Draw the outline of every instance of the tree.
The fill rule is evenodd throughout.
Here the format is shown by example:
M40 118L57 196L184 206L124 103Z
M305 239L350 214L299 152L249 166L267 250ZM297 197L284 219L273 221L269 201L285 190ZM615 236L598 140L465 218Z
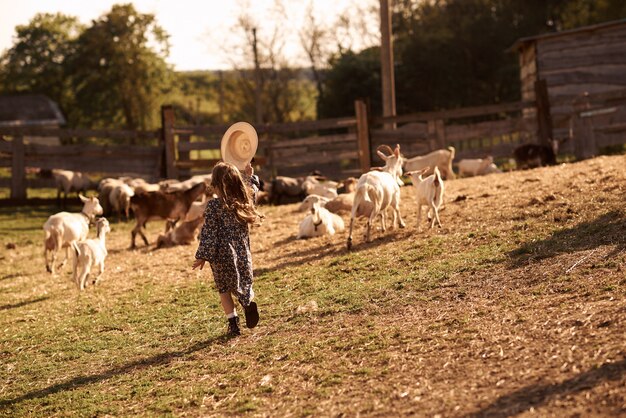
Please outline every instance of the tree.
M168 34L157 24L154 15L138 13L131 4L113 6L111 11L94 21L76 40L76 50L69 63L69 70L72 76L72 84L75 90L77 119L83 124L102 126L113 124L130 129L146 129L158 126L159 120L160 97L171 88L173 73L164 60L169 53Z
M58 103L65 112L73 106L73 95L70 88L66 68L67 59L74 53L74 41L82 29L76 18L58 13L56 14L36 14L27 25L16 26L16 40L13 46L0 59L0 84L4 92L11 93L25 92L45 94Z

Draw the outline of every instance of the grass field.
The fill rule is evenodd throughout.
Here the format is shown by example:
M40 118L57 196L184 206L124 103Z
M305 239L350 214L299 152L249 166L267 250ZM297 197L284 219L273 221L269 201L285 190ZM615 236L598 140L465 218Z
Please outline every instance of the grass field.
M293 205L261 208L267 218L262 226L251 231L257 296L261 318L259 326L234 339L225 338L225 323L209 270L190 271L195 246L158 250L143 247L128 251L131 224L113 222L105 275L101 283L78 293L67 268L54 277L44 272L41 225L57 207L0 208L0 336L0 415L5 416L241 416L490 416L616 416L626 414L626 156L613 156L553 167L447 182L441 229L417 231L412 188L403 188L402 212L408 228L374 233L374 242L363 244L361 220L352 253L345 250L346 233L303 241L294 240L301 215ZM147 225L152 243L163 226L162 221Z

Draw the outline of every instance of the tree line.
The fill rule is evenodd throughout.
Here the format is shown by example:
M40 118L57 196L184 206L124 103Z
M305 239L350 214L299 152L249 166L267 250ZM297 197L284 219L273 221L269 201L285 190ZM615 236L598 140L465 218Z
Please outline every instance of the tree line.
M28 24L17 26L14 45L0 57L0 93L42 92L60 104L70 127L117 127L131 129L154 129L160 125L159 110L162 104L174 102L178 119L184 123L227 123L236 120L279 122L353 115L355 98L369 98L374 114L381 112L380 83L380 52L377 46L356 50L350 37L372 38L372 45L377 44L377 3L354 6L327 26L315 20L311 1L309 17L299 30L299 38L306 64L294 63L284 52L283 25L291 24L280 7L275 7L275 27L258 37L256 29L262 24L242 10L236 30L240 56L233 56L231 71L178 73L166 62L169 52L168 34L159 25L154 15L137 12L132 4L117 5L88 25L83 25L74 17L62 14L37 14ZM398 114L518 100L520 96L518 56L508 48L519 38L613 20L626 17L626 3L617 0L394 0L392 17Z

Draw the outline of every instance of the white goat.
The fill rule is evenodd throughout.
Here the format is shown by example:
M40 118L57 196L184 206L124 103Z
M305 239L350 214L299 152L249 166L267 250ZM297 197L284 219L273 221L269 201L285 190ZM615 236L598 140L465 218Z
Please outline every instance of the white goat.
M332 181L327 181L321 182L314 176L307 176L302 185L305 194L310 195L316 195L324 197L331 199L336 197L338 195L337 190L339 183Z
M118 222L122 212L125 214L126 220L130 219L129 218L130 204L130 200L135 194L132 188L128 184L122 183L114 186L109 195L109 202L114 211L118 214Z
M400 202L400 189L398 183L399 175L402 171L403 158L398 144L393 152L389 146L384 145L377 148L377 154L385 161L385 165L380 171L376 170L365 173L359 178L352 207L349 235L346 248L351 249L352 245L352 235L354 219L361 213L368 217L366 235L366 242L371 242L371 225L377 216L381 215L382 231L386 231L386 210L390 207L393 211L392 227L395 227L396 222L399 218L399 227L404 228L405 224L401 216L399 208ZM383 154L380 149L388 150L389 155Z
M337 232L342 232L345 228L343 219L339 216L330 212L322 206L322 199L318 197L310 200L311 204L311 213L304 218L299 225L299 232L296 239L298 239L321 236L324 235L333 235Z
M443 200L444 188L444 184L441 178L438 167L435 167L433 174L425 178L421 176L429 170L429 166L421 170L412 172L408 172L405 174L410 175L416 192L416 199L418 207L418 215L417 219L418 231L420 230L421 214L423 204L429 207L427 216L431 222L430 228L434 227L435 219L440 227L442 227L438 212Z
M200 217L203 217L204 212L206 208L208 201L206 194L201 194L201 201L194 201L191 205L184 219L184 222L192 221Z
M330 199L326 197L315 194L310 194L304 199L298 208L298 212L304 212L308 211L312 209L313 203L319 201L321 206L322 207L326 207L325 206Z
M80 290L84 290L87 280L92 268L98 267L99 271L92 283L96 285L104 271L104 262L108 253L106 248L105 237L107 233L111 231L109 223L106 218L101 218L96 221L97 238L71 243L75 254L73 270L73 279Z
M450 146L446 149L437 150L423 156L419 156L411 158L405 160L404 167L405 172L421 170L429 166L434 171L434 167L438 167L440 171L445 177L447 180L454 179L455 175L452 166L452 162L455 156L455 148ZM429 171L424 174L431 174L433 171Z
M89 225L96 215L102 215L102 207L96 197L87 198L79 194L79 196L84 205L81 213L75 213L61 212L54 215L50 216L43 226L44 232L44 254L47 272L55 273L55 265L57 253L61 248L66 248L66 256L59 268L64 266L69 256L69 247L73 242L78 241L85 240L89 230ZM48 256L51 252L51 260L49 263Z
M458 166L459 172L459 176L476 176L482 174L493 162L493 156L489 156L484 159L463 159L459 162Z
M67 195L72 191L79 193L84 192L91 186L92 182L84 173L67 170L54 169L52 171L57 189L57 199L60 199L61 193L62 191L64 194L64 199L67 199Z

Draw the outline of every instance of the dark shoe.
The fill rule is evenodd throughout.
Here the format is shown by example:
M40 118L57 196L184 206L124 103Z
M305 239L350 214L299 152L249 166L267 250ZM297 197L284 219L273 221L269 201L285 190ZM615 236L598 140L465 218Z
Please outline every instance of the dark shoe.
M236 316L228 319L228 329L227 334L230 336L238 336L242 333L240 333L239 322L239 318L240 317Z
M259 319L259 315L256 302L250 302L249 306L243 306L245 314L246 322L246 328L254 328L258 323Z

